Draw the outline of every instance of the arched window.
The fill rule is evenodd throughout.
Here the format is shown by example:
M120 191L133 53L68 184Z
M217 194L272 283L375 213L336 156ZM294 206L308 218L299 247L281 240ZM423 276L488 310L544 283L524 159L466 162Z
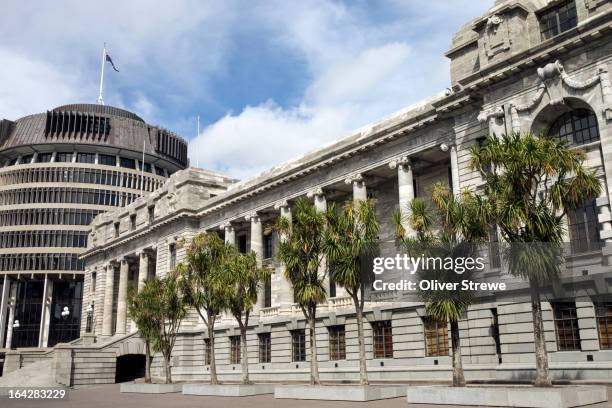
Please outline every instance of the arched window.
M558 117L553 123L549 129L548 136L565 142L569 145L580 145L590 143L599 140L600 137L597 123L597 119L595 115L591 110L585 109L576 109L565 113Z

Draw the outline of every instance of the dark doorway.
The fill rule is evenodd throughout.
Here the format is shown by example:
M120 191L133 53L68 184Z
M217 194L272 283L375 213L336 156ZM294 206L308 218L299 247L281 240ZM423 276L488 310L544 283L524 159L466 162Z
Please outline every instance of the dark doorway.
M132 381L136 379L144 377L145 371L145 356L137 354L128 354L117 358L116 366L115 383L119 383L123 382Z
M55 281L53 284L53 292L50 316L50 321L48 343L48 347L52 347L58 343L66 343L78 338L80 333L81 310L82 304L82 281ZM67 314L61 314L65 311L70 312Z
M14 326L11 345L12 348L27 347L38 347L39 343L39 334L43 299L44 281L40 280L34 281L21 281L17 282L17 291L14 320L19 321L19 327ZM9 322L10 325L16 322Z

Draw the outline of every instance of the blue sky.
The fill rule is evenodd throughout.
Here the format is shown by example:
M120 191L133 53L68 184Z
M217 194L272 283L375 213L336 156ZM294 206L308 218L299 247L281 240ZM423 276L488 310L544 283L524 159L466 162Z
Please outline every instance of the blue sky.
M443 56L458 28L491 7L493 0L277 1L214 1L179 0L162 2L140 1L76 1L30 2L5 0L0 10L5 17L0 30L0 117L12 119L67 103L96 102L102 44L106 41L110 55L121 72L106 71L105 103L134 111L151 123L167 127L189 140L192 164L245 178L339 138L359 127L444 90L449 84L448 60ZM196 137L196 115L201 117L201 133Z

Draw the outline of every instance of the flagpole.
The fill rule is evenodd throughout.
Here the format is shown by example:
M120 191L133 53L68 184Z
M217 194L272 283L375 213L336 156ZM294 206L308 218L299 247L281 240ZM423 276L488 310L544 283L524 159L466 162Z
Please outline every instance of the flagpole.
M101 69L100 83L98 100L98 104L103 105L104 105L103 96L103 90L104 72L106 53L105 42L104 44L102 56Z
M197 115L197 133L196 137L198 137L200 133L200 117L201 116ZM196 168L199 168L199 159L197 159L196 162Z

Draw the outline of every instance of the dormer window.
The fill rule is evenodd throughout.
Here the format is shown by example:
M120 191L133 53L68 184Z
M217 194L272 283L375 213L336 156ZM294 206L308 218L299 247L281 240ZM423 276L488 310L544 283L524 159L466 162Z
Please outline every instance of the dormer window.
M558 2L553 6L544 10L539 17L541 33L544 41L577 26L577 16L575 0Z

